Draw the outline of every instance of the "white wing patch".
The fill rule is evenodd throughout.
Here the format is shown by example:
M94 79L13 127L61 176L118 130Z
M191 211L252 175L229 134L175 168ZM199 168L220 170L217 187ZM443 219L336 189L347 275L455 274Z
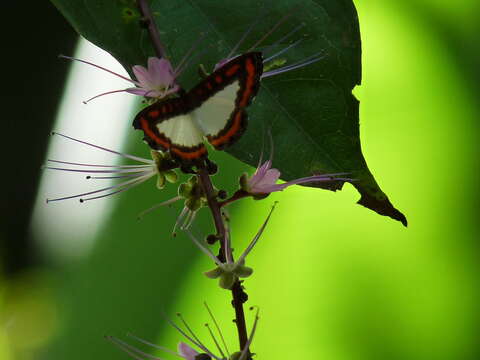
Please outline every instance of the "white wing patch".
M173 117L156 125L160 133L165 135L173 144L188 147L193 147L203 143L203 134L196 124L193 120L191 114Z
M231 115L235 108L235 102L240 86L238 79L235 82L229 85L207 100L198 108L191 113L192 117L205 136L209 135L214 136L224 129Z

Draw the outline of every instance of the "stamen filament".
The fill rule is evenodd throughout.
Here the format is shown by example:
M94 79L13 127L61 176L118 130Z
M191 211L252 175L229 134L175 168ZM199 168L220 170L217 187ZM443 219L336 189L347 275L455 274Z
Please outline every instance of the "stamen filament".
M182 357L181 356L181 355L165 347L160 346L156 344L150 342L146 340L142 339L131 333L127 333L127 336L131 337L139 342L143 343L144 344L155 348L171 354L174 355Z
M140 219L145 215L156 209L160 207L169 205L179 200L181 200L181 196L177 196L173 198L160 203L153 206L145 210L138 214L137 218Z
M92 63L91 62L75 58L63 55L59 55L60 58L64 58L70 60L77 61L90 65L107 72L116 76L132 83L136 85L140 86L140 83L129 78L114 72L110 70L96 64Z
M191 239L200 249L203 252L208 256L219 266L223 265L213 253L207 248L206 248L202 245L200 243L193 235L190 231L191 230L187 230L185 231L187 234Z
M206 348L200 340L195 334L190 327L186 321L181 314L182 313L176 313L177 316L181 321L184 325L188 331L197 342Z
M219 334L226 351L229 359L230 357L230 353L226 344L226 342L218 324L212 312L206 302L204 300L204 305L206 308L217 330Z
M209 332L222 358L225 358L225 354L224 353L219 345L219 344L214 335L208 323L205 324L205 325Z
M86 179L96 179L94 180L103 179L114 179L127 178L138 177L150 173L149 171L145 171L145 172L138 174L125 175L117 176L87 176Z
M312 58L313 59L309 60L304 60L291 65L286 66L279 69L273 70L266 73L262 74L262 78L270 77L271 76L281 74L281 73L297 69L298 68L303 67L318 61L324 58L324 56L316 57L318 58L313 58L311 57L315 56L319 54L316 54L311 56L307 59Z
M191 337L184 332L180 327L167 317L166 318L166 319L170 324L172 326L182 335L192 343L212 357L217 360L223 360L212 353L202 344L196 341Z
M77 169L61 168L46 166L45 169L53 170L66 171L72 172L91 173L142 173L146 172L145 169L137 169L131 168L133 169L107 170L99 170L81 169ZM152 173L155 171L151 170L153 171L147 171Z
M281 55L293 47L297 45L301 42L303 41L303 39L299 39L285 48L278 52L263 60L263 63L266 63Z
M87 198L82 198L81 197L80 202L84 202L92 200L98 199L112 195L123 192L146 181L153 175L145 175L135 179L130 183L124 187L116 191L101 195L93 197Z
M180 73L179 70L191 54L206 37L206 33L201 33L199 37L182 58L175 69L174 72L175 77L181 74Z
M290 13L286 15L281 19L261 38L251 47L246 51L249 52L250 52L257 47L267 38L284 22L290 17L292 16L292 13Z
M126 89L120 89L118 90L113 90L102 93L94 96L86 100L82 101L84 105L95 99L99 97L111 94L123 92L126 92Z
M177 227L188 212L189 210L185 205L181 212L177 218L176 223L175 221L174 227L172 232L174 235L175 237L176 233L176 229Z
M53 199L47 199L47 203L51 202L64 200L81 197L81 196L90 195L101 192L106 191L117 188L127 186L130 188L131 186L128 185L135 184L136 186L140 180L142 182L153 176L153 174L151 175L145 175L135 179L123 182L122 183L107 187L97 190L84 193L65 197Z
M288 33L283 37L267 47L263 52L263 53L267 53L271 49L281 43L282 43L299 30L303 27L305 26L304 22L296 27L291 31Z
M52 132L53 135L58 135L71 140L74 141L102 150L116 154L129 159L138 161L142 163L149 164L153 164L154 162L153 160L149 160L139 157L119 152L106 148L86 142L57 132Z
M245 258L253 248L258 241L268 223L277 203L275 202L270 211L266 219L254 238L242 254L237 261L237 263L241 263L243 262Z
M110 165L96 164L92 164L80 163L63 161L57 160L47 159L48 162L52 162L57 163L72 165L80 166L99 167L121 168L147 168L152 166L150 165Z
M120 348L132 357L137 360L144 360L143 358L138 355L154 360L163 360L163 359L146 353L113 336L106 336L106 339L110 341Z

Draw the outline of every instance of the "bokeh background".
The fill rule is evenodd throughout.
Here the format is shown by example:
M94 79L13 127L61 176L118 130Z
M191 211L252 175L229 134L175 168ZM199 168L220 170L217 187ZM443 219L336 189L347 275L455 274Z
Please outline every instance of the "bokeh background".
M235 248L242 249L256 233L274 200L280 201L269 226L247 263L256 273L245 283L251 304L260 306L261 316L253 348L259 359L289 358L350 360L377 359L462 360L479 359L478 258L479 161L478 154L480 73L479 4L476 0L453 2L437 0L373 1L356 1L363 42L363 85L354 90L361 102L361 138L365 159L383 190L409 220L409 228L354 204L359 194L348 184L340 193L297 187L258 202L247 200L230 208ZM180 338L161 315L181 312L204 339L208 339L203 324L210 319L202 303L206 300L218 318L232 348L236 347L229 296L201 274L213 266L184 236L169 236L181 206L160 209L138 222L135 215L152 205L175 195L173 186L159 193L152 181L118 196L89 203L68 202L45 204L45 198L82 192L86 182L82 176L43 171L39 168L48 156L72 161L90 160L94 150L48 136L52 128L103 145L148 157L139 134L124 136L130 127L128 119L135 113L135 105L119 95L68 111L70 105L108 88L98 72L77 74L74 65L56 58L61 53L96 57L110 67L110 60L85 43L80 43L72 29L49 2L32 2L28 11L12 2L5 6L4 74L6 78L2 99L7 125L4 137L9 165L3 171L7 201L2 205L0 297L0 359L128 359L127 355L103 339L104 334L125 338L127 331L173 349ZM234 174L252 170L221 153L215 155L223 173ZM199 235L210 227L208 216L201 214L194 229ZM234 190L235 177L214 178L219 187ZM103 163L117 162L115 156L101 153ZM98 91L93 85L97 79L101 85ZM247 314L250 325L254 314Z

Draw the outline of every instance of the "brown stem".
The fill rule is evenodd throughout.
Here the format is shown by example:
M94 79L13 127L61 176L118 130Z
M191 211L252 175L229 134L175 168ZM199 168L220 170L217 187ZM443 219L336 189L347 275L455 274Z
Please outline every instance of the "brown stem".
M143 18L146 23L151 42L153 46L156 56L159 58L165 57L165 51L163 46L160 40L160 35L154 19L152 15L148 0L137 0L137 4L141 14Z
M223 201L219 202L219 206L220 208L225 206L237 200L250 196L250 194L245 191L241 190L238 190L229 198Z
M207 198L207 202L213 217L215 226L220 243L220 249L221 261L225 261L226 231L221 212L221 206L217 199L217 196L215 191L209 174L204 163L197 165L197 174ZM248 337L243 307L243 303L247 301L248 297L244 291L239 281L237 280L231 289L233 298L232 302L235 312L235 321L239 339L240 349L243 350L247 343ZM248 352L247 359L250 359L250 353Z
M220 253L224 255L225 251L224 244L225 246L225 236L226 232L221 213L220 207L209 175L207 169L203 166L198 166L197 174L201 183L207 198L207 202L212 214L218 238L220 239L221 249Z
M236 318L235 322L239 339L240 350L243 350L247 343L248 337L244 312L243 307L243 303L247 301L248 297L244 291L238 279L234 284L231 290L233 299L232 304L235 310ZM251 359L250 352L251 351L247 350L247 359Z

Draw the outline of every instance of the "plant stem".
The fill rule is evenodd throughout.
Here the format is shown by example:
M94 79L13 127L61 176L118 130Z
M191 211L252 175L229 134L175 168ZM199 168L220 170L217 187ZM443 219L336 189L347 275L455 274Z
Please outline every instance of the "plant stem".
M156 55L159 58L165 57L165 51L163 46L160 40L160 36L149 6L148 0L137 0L137 5L144 20L145 20L150 38L152 44Z
M221 213L220 207L211 181L210 176L204 166L197 166L198 170L197 173L207 198L207 202L209 207L211 211L218 237L220 241L220 253L222 258L220 260L224 262L225 252L225 238L226 232Z
M220 260L225 262L225 259L221 259L226 253L226 231L221 212L221 205L217 200L217 195L215 191L209 174L203 162L197 166L197 174L207 198L207 202L212 214L218 237L220 241ZM248 297L244 291L238 279L234 284L231 291L233 299L232 304L235 310L235 321L239 338L240 350L243 350L247 343L248 338L243 307L243 303L247 301ZM155 53L158 58L164 57L165 52L161 42L159 33L153 17L147 0L136 0L141 13L147 24L148 31ZM252 358L248 349L247 354L247 359Z
M220 207L210 176L203 163L197 167L197 173L207 198L207 202L213 217L218 237L220 241L220 249L221 261L225 261L225 255L226 231L222 216ZM232 300L232 305L235 310L235 322L239 339L239 344L241 350L247 345L248 337L243 307L243 303L247 301L248 297L244 291L238 279L234 284L231 290L233 299ZM247 359L250 359L250 352L248 351Z

